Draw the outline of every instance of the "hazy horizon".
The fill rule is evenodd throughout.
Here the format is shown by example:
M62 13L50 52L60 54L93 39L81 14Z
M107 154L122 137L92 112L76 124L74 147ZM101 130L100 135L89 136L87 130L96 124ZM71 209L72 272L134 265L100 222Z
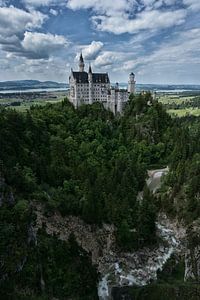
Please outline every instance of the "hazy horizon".
M136 85L156 85L160 86L158 85L168 86L166 85L172 86L170 85L179 86L181 85L186 86L200 86L200 82L199 84L191 83L181 83L177 84L171 83L160 83L152 82L154 83L144 82L146 83L137 82ZM69 85L69 82L62 82L51 80L41 80L33 79L29 78L31 79L23 79L9 80L1 81L0 79L0 83L13 82L30 81L38 81L42 83L49 82L53 82L59 84L64 84ZM119 81L118 83L124 85L129 83L126 82L121 82ZM115 84L117 82L111 82L111 84Z
M62 82L51 80L41 80L33 79L29 78L31 79L21 79L11 80L1 81L0 79L0 83L13 82L30 81L39 81L41 83L49 82L53 82L59 84L64 84L69 85L69 83L67 82ZM173 86L171 85L176 86L176 85L179 86L181 85L186 86L200 86L200 82L199 84L191 83L186 84L186 83L175 84L173 83L147 83L149 82L145 83L137 82L136 85L157 85L157 86L161 85L165 86L166 85ZM128 84L128 83L119 81L118 83L123 85ZM111 82L111 84L115 84L115 82Z

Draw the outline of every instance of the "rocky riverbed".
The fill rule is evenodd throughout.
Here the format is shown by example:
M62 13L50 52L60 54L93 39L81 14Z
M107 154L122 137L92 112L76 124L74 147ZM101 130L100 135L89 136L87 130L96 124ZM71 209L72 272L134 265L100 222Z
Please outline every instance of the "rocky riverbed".
M171 257L172 253L177 253L181 251L182 247L181 242L184 238L185 234L185 230L176 223L174 223L163 214L158 216L157 229L157 234L160 238L160 244L153 248L144 248L140 250L132 252L120 252L116 246L115 235L115 230L114 226L105 224L100 228L96 226L92 226L84 223L80 218L71 216L69 217L63 217L59 214L55 214L49 217L45 215L41 206L37 206L36 212L37 216L35 231L36 231L44 225L48 234L52 235L56 235L59 239L67 241L71 233L73 233L79 245L91 255L92 263L97 266L97 269L100 275L100 280L98 286L98 294L100 300L106 300L111 299L111 291L112 287L118 287L134 285L141 286L146 285L157 278L157 271L162 269L168 259Z
M106 300L110 299L111 289L112 287L127 286L135 285L138 286L144 286L157 279L157 271L162 269L167 261L173 253L180 253L183 247L182 242L185 236L185 230L181 227L177 227L177 224L172 223L165 215L159 215L157 225L157 234L162 242L156 247L152 249L146 248L140 250L132 253L119 253L114 262L111 261L114 259L109 259L110 262L106 265L104 265L104 273L98 287L99 300Z
M60 240L68 240L70 234L73 233L79 245L91 255L92 263L97 266L97 269L100 275L100 280L98 286L98 294L100 300L106 300L111 299L111 291L113 287L119 287L135 285L138 286L144 286L157 279L157 271L161 270L173 253L179 253L182 248L182 242L185 236L185 229L179 226L177 222L173 222L167 218L163 213L158 216L157 227L157 234L160 241L158 245L153 248L144 248L140 250L132 252L120 252L116 246L115 235L115 227L112 225L105 224L100 228L96 226L92 226L85 223L77 217L70 216L64 217L57 213L49 217L44 214L42 206L37 205L36 214L37 214L36 227L36 231L44 225L48 234L53 235L57 235ZM167 168L162 170L149 171L149 177L147 184L151 186L154 193L160 184L162 175L166 172Z
M140 286L144 286L157 279L157 271L162 269L167 261L173 253L181 252L184 238L186 233L184 228L168 219L165 214L160 214L156 225L157 227L157 235L161 242L160 242L158 246L153 249L145 248L133 253L120 253L114 263L107 266L107 273L103 272L102 280L99 283L98 290L99 300L106 300L111 299L111 287L128 286L133 285ZM153 170L148 171L149 178L147 180L147 185L154 194L161 185L161 178L168 172L168 168L163 168L165 169ZM142 201L143 196L141 192L137 197Z

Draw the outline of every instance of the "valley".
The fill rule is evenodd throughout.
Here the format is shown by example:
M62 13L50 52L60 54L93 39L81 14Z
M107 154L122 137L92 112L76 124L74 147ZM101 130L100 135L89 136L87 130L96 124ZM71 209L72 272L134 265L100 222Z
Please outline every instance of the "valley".
M179 286L183 287L184 295L199 293L195 283L200 280L199 255L199 118L194 116L176 117L166 113L165 105L153 98L150 92L131 96L123 115L115 116L99 103L84 105L76 110L67 99L46 105L36 105L26 111L18 111L10 107L0 107L0 166L0 222L1 275L1 290L5 297L17 297L21 300L28 297L32 300L39 299L68 298L86 300L135 299L137 294L146 299L160 300L160 293L164 292L163 298L176 288L179 294Z

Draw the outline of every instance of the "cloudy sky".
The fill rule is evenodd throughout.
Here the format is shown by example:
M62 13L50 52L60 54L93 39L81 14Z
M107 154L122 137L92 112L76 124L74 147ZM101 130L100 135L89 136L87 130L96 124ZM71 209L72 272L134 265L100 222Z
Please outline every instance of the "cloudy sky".
M0 0L0 81L23 79L53 80L61 82L68 81L70 67L77 68L77 56L82 51L87 65L90 61L94 70L98 72L109 72L112 81L126 82L128 74L132 71L136 74L136 80L140 83L183 83L200 84L200 0L73 0Z

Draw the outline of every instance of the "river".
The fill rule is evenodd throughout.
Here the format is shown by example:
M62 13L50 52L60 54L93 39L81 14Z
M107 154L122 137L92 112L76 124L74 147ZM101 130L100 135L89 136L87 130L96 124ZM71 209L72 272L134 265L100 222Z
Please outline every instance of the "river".
M179 245L179 241L172 227L169 226L168 219L163 215L158 217L158 220L156 224L157 230L157 234L166 244L162 243L154 249L142 249L133 253L124 253L120 255L114 263L113 263L111 258L110 263L102 276L98 286L98 294L100 300L107 300L111 299L111 295L110 297L112 287L129 286L133 285L142 286L147 285L152 280L157 280L157 271L162 269L165 264L174 252L178 249ZM163 169L155 170L148 171L149 178L147 179L147 185L154 194L161 184L161 180L162 176L168 172L168 167Z
M39 88L37 89L33 89L17 90L4 90L0 91L0 94L15 94L30 93L49 92L53 92L66 91L69 89L67 88Z

